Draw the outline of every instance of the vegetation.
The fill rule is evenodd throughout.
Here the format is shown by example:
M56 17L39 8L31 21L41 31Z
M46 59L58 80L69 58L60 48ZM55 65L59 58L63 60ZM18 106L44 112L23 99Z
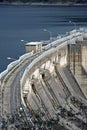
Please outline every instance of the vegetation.
M87 0L0 0L0 2L11 2L9 3L14 2L24 2L22 3L31 2L42 2L47 3L45 2L52 3L59 2L64 3L68 2L77 3L87 3Z

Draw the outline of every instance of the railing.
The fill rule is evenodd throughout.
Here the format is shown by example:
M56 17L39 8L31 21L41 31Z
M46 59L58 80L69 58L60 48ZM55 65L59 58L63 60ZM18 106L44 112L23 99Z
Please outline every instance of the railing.
M71 41L75 41L77 37L78 39L82 37L80 36L84 33L82 32L80 32L76 31L78 32L71 32L69 36L61 38L62 39L57 39L57 40L41 48L43 49L41 50L46 49L44 50L50 49L39 56L34 60L33 61L26 69L22 77L21 81L21 85L22 85L24 78L28 71L39 61L48 55L52 54L53 53L64 46L71 43L68 42ZM52 43L52 47L50 47L51 45Z
M55 39L55 41L51 42L47 45L42 47L42 50L46 50L56 45L57 46L62 43L66 41L70 41L68 43L70 42L71 43L75 41L76 39L79 40L79 39L82 40L82 37L86 37L87 39L87 29L81 28L78 30L73 30L68 33L69 34L71 35L64 35L61 39L59 38ZM20 57L19 58L19 59L13 62L12 62L8 65L6 70L0 73L0 79L1 79L6 75L7 75L8 72L12 69L18 64L21 62L22 64L22 62L33 54L33 50L32 52L25 54Z
M70 40L70 43L76 42L74 41L78 39L81 39L82 41L82 37L87 37L87 33L85 29L85 31L83 30L84 31L80 30L72 30L74 31L70 31L69 34L70 35L65 35L60 39L58 38L54 40L56 41L51 42L47 45L42 47L42 50L45 50L50 48L56 45L56 46L62 43L62 42ZM82 34L83 34L83 35L82 36ZM75 39L75 38L76 38L77 39Z
M19 57L19 59L10 63L7 67L7 69L1 73L0 74L0 80L1 80L12 70L13 72L13 68L15 70L18 66L22 64L25 60L33 55L33 50L32 52L25 54Z
M33 50L32 52L25 54L20 57L19 58L19 59L15 61L10 63L7 67L7 69L0 74L0 86L1 92L3 90L4 82L1 80L5 80L8 79L8 78L12 72L16 69L26 60L33 55ZM29 112L26 111L28 111L27 108L25 110L25 105L26 105L23 99L22 93L21 91L21 104L23 109L25 113L25 114ZM29 125L31 125L34 129L34 125L30 118L27 117L28 121L29 121ZM22 89L20 90L22 91ZM1 81L2 81L2 82L1 83Z
M68 44L72 44L74 40L74 43L77 39L76 38L80 39L79 38L82 40L82 37L80 36L84 36L85 33L83 31L81 32L71 32L69 36L61 38L62 39L57 39L57 40L43 47L42 46L42 51L44 49L48 51L46 51L35 59L34 58L33 63L32 61L26 69L22 77L20 82L21 90L21 98L23 102L25 107L26 107L25 103L24 102L22 90L24 82L26 81L24 81L26 78L26 76L30 69L38 62L42 60L44 60L42 59L49 55L57 51L59 51L57 50L63 47ZM70 43L67 42L71 41L70 42ZM52 48L51 46L52 43Z

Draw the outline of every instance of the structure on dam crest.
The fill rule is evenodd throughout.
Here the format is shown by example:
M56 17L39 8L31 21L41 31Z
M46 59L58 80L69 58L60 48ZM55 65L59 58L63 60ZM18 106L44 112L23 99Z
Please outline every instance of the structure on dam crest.
M60 129L65 130L87 130L87 29L80 29L78 30L74 30L69 32L64 36L60 38L57 38L48 44L43 46L42 42L32 43L26 45L27 52L24 56L20 57L18 61L11 63L8 67L6 71L2 72L0 76L1 94L1 119L4 118L4 122L6 122L5 119L8 121L7 127L12 130L12 128L15 129L24 128L34 130L56 130ZM3 125L3 119L2 122L2 130L5 129ZM20 119L19 122L16 116L17 114ZM21 123L26 122L22 127ZM10 114L9 119L7 117L8 114ZM13 122L9 121L13 118ZM32 49L33 47L33 51L31 51Z

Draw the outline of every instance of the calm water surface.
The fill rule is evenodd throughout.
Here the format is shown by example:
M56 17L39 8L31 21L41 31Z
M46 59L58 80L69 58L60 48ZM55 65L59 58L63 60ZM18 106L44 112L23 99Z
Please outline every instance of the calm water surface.
M7 59L8 56L12 57L16 59L21 55L25 53L25 47L24 43L21 42L21 39L24 39L26 41L33 41L48 40L49 38L49 33L43 31L44 27L45 28L52 32L53 37L57 36L59 34L63 34L66 32L72 30L70 29L74 29L74 25L69 23L68 21L70 20L76 22L77 26L77 28L80 27L87 27L87 7L81 6L83 7L71 7L45 6L10 6L0 5L0 72L1 72L6 69L6 66L12 61L7 60Z

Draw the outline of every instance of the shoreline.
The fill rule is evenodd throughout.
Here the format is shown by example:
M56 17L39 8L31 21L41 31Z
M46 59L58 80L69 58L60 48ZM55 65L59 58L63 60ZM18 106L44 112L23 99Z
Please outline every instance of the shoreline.
M31 2L26 3L20 2L11 2L13 3L5 2L0 2L0 5L20 5L18 6L22 5L26 6L24 5L29 6L78 6L76 7L83 6L87 6L87 3L81 4L83 3L77 3L79 4L75 3L70 3L72 2L64 3L59 2L55 3L48 3L38 2L40 3L36 2L37 3L33 2L35 3Z

